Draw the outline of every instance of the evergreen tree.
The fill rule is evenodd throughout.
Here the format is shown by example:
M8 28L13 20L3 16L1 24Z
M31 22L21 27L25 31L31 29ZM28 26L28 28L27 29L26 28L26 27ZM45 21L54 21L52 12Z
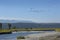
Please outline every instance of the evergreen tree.
M9 29L11 29L11 25L12 24L8 23Z
M2 23L0 23L0 29L2 29Z

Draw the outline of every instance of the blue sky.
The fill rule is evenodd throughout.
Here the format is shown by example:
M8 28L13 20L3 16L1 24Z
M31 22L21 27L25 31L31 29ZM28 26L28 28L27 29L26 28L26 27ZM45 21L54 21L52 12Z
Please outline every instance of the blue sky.
M47 23L51 22L49 23L53 22L51 23L59 22L60 24L60 0L0 0L0 19L6 19L13 20L11 19L16 20L25 20L37 22L41 23L44 22L42 23Z

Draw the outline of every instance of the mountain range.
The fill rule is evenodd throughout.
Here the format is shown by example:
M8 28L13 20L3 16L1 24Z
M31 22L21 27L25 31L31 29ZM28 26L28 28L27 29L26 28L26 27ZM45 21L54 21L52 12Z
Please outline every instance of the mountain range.
M11 27L17 26L15 27L17 28L60 28L60 23L36 23L31 21L19 20L21 21L15 20L0 20L0 23L2 23L2 27L4 28L8 28L8 23L12 24L11 25Z

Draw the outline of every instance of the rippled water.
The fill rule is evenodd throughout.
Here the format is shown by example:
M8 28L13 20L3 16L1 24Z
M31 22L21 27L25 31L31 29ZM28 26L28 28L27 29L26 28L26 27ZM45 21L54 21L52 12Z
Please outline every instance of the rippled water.
M6 34L0 35L0 40L17 40L16 37L21 36L25 36L31 34L42 33L39 31L33 31L29 32L25 31L23 32L14 32L11 34Z

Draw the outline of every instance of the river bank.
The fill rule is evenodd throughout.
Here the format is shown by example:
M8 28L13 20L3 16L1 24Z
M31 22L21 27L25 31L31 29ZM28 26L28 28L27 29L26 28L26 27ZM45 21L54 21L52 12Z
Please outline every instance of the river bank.
M17 39L20 40L60 40L60 32L46 32L46 33L34 34L29 35L25 36L25 39Z
M42 31L19 31L17 32L12 32L12 34L6 34L0 35L0 40L17 40L17 37L22 36L26 36L32 34L45 33Z
M2 29L4 30L0 30L0 35L3 34L11 34L12 32L13 31L6 29Z

